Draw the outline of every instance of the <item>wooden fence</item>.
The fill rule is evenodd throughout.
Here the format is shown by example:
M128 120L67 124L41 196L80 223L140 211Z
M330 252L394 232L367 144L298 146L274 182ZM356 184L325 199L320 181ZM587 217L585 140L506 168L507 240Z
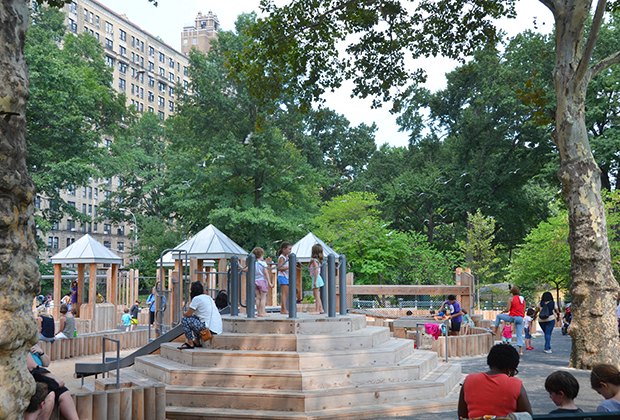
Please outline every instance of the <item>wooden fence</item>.
M69 358L102 353L103 349L102 337L104 336L120 341L120 346L121 350L140 347L147 344L148 336L148 329L142 329L140 330L126 332L122 331L114 332L86 334L80 335L75 338L56 340L53 342L39 341L39 345L52 361ZM116 345L111 342L107 342L106 347L106 352L112 352L116 350Z

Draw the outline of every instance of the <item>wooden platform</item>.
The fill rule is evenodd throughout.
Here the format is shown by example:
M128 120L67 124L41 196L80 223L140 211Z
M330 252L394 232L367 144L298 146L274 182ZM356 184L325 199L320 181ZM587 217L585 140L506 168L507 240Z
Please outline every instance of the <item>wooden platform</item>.
M178 343L163 344L160 354L138 358L130 374L137 386L141 380L163 382L166 387L166 417L172 419L248 419L252 418L291 419L381 418L455 408L457 400L456 386L462 379L460 365L440 363L435 352L414 350L411 340L391 338L388 328L367 326L365 316L351 315L328 318L324 316L301 314L298 319L292 320L280 315L257 319L225 316L223 332L204 348L177 350Z

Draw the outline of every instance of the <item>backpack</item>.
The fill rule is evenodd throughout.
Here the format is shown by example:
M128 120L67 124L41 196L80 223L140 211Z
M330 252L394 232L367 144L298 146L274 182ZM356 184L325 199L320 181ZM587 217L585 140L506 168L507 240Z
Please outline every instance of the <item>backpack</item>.
M541 320L546 319L550 317L552 313L549 307L552 303L551 301L549 302L545 302L542 306L542 308L540 312L539 317Z

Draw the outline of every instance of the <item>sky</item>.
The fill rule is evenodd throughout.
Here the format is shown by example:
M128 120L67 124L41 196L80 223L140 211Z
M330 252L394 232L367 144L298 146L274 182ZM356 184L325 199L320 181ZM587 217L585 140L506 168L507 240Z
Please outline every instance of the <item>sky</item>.
M232 30L237 16L242 13L255 11L259 13L259 0L236 0L220 1L198 0L158 0L157 8L145 0L98 0L119 14L124 14L133 22L154 36L158 36L174 48L181 50L181 34L183 26L191 26L198 12L206 13L211 10L217 15L223 30ZM378 128L376 139L379 145L385 143L395 146L405 146L409 143L407 133L399 132L395 116L389 113L389 104L379 109L370 109L370 99L364 100L350 97L352 84L346 83L338 91L325 95L326 105L337 112L345 115L354 126L363 123L370 125L374 122ZM526 29L536 29L543 32L549 32L553 25L551 13L537 0L520 0L517 7L518 16L516 20L502 20L498 24L510 37ZM445 74L456 67L456 62L443 58L431 58L419 63L427 72L428 78L425 86L432 91L440 90L446 86Z

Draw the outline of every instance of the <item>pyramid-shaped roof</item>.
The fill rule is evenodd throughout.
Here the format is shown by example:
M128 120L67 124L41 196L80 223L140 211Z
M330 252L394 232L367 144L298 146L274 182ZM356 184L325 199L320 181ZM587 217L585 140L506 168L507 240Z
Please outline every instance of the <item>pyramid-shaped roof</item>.
M192 237L178 245L173 249L187 251L189 257L195 257L201 259L225 259L234 256L243 257L248 255L248 252L242 248L218 229L211 224ZM173 251L174 257L178 256ZM180 257L185 258L184 253Z
M122 264L122 258L107 248L88 234L86 234L71 245L52 257L50 261L54 264L75 264L83 263Z
M335 251L325 244L324 242L311 232L309 232L306 236L293 245L292 249L292 253L296 255L298 262L310 262L312 253L312 247L316 244L320 244L323 248L324 258L331 254L337 257L338 255Z
M175 267L175 258L179 258L179 254L173 251L169 251L160 258L155 261L158 267L160 264L164 267ZM212 267L215 265L215 261L211 260L203 260L203 267ZM185 264L185 254L181 252L180 257L183 261L184 266Z

